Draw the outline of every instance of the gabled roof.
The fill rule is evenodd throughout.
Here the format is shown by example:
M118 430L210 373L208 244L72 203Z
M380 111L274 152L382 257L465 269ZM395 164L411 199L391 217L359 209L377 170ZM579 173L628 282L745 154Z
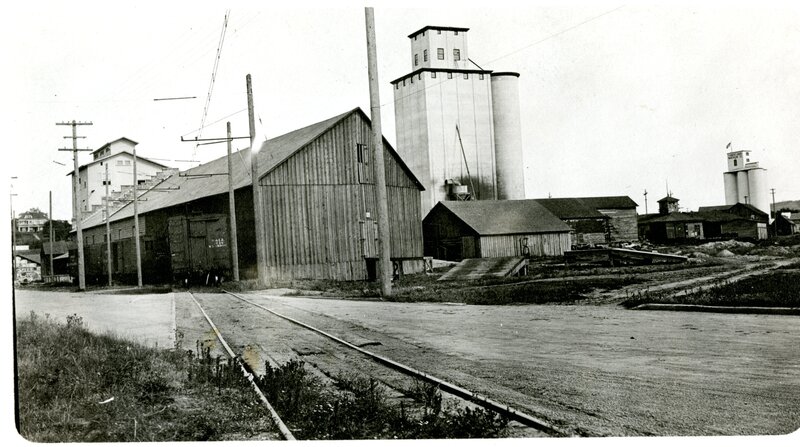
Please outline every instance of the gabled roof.
M535 233L562 232L570 232L571 228L534 199L526 200L441 201L429 212L428 217L440 210L445 210L452 214L480 235L528 234Z
M220 158L169 177L152 189L140 195L139 210L140 214L189 202L206 197L226 193L228 189L228 180L227 171L227 155ZM325 120L268 140L262 143L258 153L259 178L263 177L324 133L356 112L369 123L369 119L359 107L349 111ZM251 176L250 147L231 154L233 159L232 166L234 182L234 190L252 185ZM421 190L425 190L422 185L388 142L384 139L384 145L400 166ZM111 215L111 222L133 217L133 206L129 203ZM84 223L84 229L104 224L102 212L88 218ZM164 188L174 188L165 191Z
M26 211L22 213L20 213L18 218L25 219L48 219L48 215L45 213L41 211Z
M578 199L582 200L587 205L597 210L602 209L620 209L635 208L639 205L628 196L601 196L599 197L582 197Z
M592 207L587 205L582 199L576 198L550 198L548 199L534 199L538 203L546 208L553 214L560 219L584 219L589 218L600 219L609 218Z
M15 255L37 264L41 264L41 258L39 250L15 250Z
M137 145L139 143L126 137L122 137L115 140L106 143L97 149L91 152L93 154L99 151L108 147L112 144L123 140L127 141L133 144L133 145Z
M683 222L700 222L704 220L700 217L691 213L674 212L669 214L661 215L661 214L641 216L638 223L640 224L649 223L661 223L672 222L676 223Z
M679 199L669 195L657 201L657 203L667 202L668 203L672 203L679 202Z
M744 208L758 215L765 216L768 214L750 204L737 203L732 205L705 206L701 206L698 210L699 212L712 211L731 212L732 209L738 207Z
M94 160L79 167L79 171L86 169L88 166L108 160L110 160L122 154L127 154L133 156L132 152L125 150ZM160 163L156 162L145 157L138 155L136 157L137 163L144 162L163 168L167 168L170 167ZM74 170L66 174L68 176L73 175Z
M66 253L70 250L76 248L76 243L73 241L53 241L53 246L52 253L55 255ZM42 253L47 256L51 254L49 241L42 241Z

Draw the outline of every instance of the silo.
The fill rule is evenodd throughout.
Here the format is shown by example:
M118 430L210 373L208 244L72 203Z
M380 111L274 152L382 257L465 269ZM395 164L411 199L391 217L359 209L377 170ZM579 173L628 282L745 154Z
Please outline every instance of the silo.
M737 203L749 203L750 199L748 176L748 171L739 171L736 173L737 179Z
M748 180L750 197L748 203L770 215L770 211L769 198L766 185L766 170L762 168L758 168L754 169L748 170Z
M521 126L519 100L518 73L508 72L496 72L491 74L491 87L496 167L497 199L524 199L524 164L522 154Z
M735 172L724 172L724 180L725 202L726 205L735 205L738 201L737 176Z

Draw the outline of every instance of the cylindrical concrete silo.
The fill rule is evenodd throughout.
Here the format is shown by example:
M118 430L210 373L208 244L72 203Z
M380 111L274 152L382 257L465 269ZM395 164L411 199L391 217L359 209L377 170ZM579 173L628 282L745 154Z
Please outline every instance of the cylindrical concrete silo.
M746 171L739 171L736 173L737 179L737 195L738 193L737 202L740 203L749 203L750 199L749 189L748 172Z
M750 196L748 202L755 207L768 214L770 214L770 205L766 182L766 170L762 168L757 168L755 169L748 170L748 178L749 192Z
M738 201L737 176L735 172L724 172L724 179L725 203L727 205L735 205Z
M522 154L521 126L519 100L518 73L508 72L496 72L491 74L491 83L496 169L496 176L498 195L498 199L524 199L524 163Z

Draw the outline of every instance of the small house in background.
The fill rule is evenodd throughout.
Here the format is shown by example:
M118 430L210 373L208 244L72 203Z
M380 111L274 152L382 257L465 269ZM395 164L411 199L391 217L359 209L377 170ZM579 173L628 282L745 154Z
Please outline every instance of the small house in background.
M599 197L587 197L579 198L585 205L592 208L601 213L609 218L608 224L609 228L609 242L630 242L638 240L637 218L638 218L636 209L638 205L629 196L601 196Z
M428 214L423 221L423 232L425 244L425 255L444 260L458 261L468 258L522 256L561 256L571 248L571 227L562 221L536 200L522 200L480 201L440 201Z
M778 236L785 236L795 234L800 232L800 221L796 221L792 219L792 213L778 213L773 223L774 229L774 234Z
M47 214L35 208L19 214L19 216L15 219L17 231L21 233L41 233L44 229L49 219Z
M70 275L70 264L69 251L77 249L74 241L54 241L52 244L52 249L49 241L43 241L40 251L40 257L42 264L42 279L46 282L52 281L61 282L70 282L69 273ZM51 252L53 257L53 268L51 272L50 268L50 258ZM62 277L67 276L67 278Z
M25 284L41 280L41 260L39 250L16 250L15 255L14 264L16 277L15 278L15 282Z

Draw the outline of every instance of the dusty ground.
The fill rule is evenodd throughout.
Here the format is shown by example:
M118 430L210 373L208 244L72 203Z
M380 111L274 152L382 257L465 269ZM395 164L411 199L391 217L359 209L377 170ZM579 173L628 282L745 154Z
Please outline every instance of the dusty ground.
M351 340L370 343L371 350L518 407L574 433L589 435L686 435L781 434L796 431L800 423L800 327L797 317L785 316L642 311L628 311L613 305L471 306L439 304L415 304L273 296L247 294L261 304ZM138 295L134 296L18 291L16 296L17 314L25 317L31 310L60 319L77 312L94 331L116 330L149 343L170 347L174 342L172 302L174 298L177 330L185 347L193 348L196 339L210 338L210 332L187 294ZM299 346L293 338L279 335L284 325L251 309L242 313L234 347L259 362L269 358L279 363L296 354L308 361L325 361L318 342L306 337ZM243 308L221 295L200 295L211 316L220 315L219 327L225 333L226 319Z

